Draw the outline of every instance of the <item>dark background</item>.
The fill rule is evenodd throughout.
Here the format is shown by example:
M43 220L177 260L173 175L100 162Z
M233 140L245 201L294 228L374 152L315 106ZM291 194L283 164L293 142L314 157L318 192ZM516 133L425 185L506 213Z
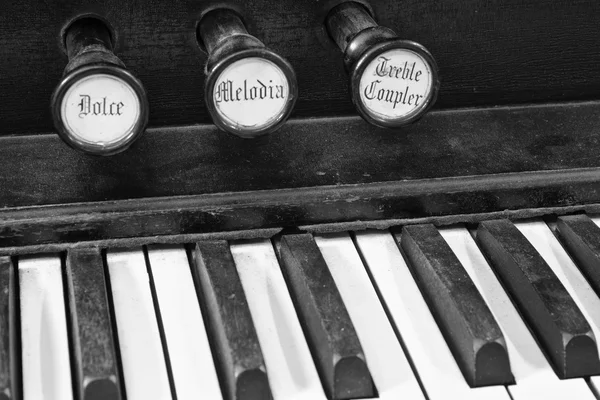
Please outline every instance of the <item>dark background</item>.
M373 0L371 4L379 23L395 30L401 38L420 42L430 50L439 64L442 85L436 109L446 108L569 100L598 99L600 92L600 26L598 19L600 4L597 0L562 1L550 0ZM195 27L200 13L217 2L192 0L158 1L115 0L95 1L60 0L54 1L15 1L3 3L0 22L0 135L45 132L53 130L49 109L50 95L60 79L67 60L60 47L60 31L72 19L87 13L96 13L110 22L117 36L116 53L147 88L150 105L150 127L211 123L204 102L204 63L206 58L197 45ZM341 53L329 39L322 27L323 2L315 0L232 0L225 3L239 8L251 33L291 62L297 73L300 95L292 117L323 117L356 115L348 94L348 79L343 67Z

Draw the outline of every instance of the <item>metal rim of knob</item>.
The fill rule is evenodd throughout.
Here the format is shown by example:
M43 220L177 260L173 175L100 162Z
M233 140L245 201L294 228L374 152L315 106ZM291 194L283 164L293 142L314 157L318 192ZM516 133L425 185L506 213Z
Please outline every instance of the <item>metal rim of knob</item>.
M380 42L374 45L365 52L355 64L350 74L350 86L352 101L360 115L368 122L381 127L390 128L397 128L414 122L420 119L435 103L439 91L440 83L437 64L431 53L422 45L414 41L395 39L391 39ZM394 50L403 50L414 53L426 63L431 75L431 85L426 99L419 107L408 113L396 118L385 118L373 112L364 104L360 91L360 85L363 74L368 66L379 56L384 53Z
M294 70L290 63L284 58L276 53L266 48L251 48L245 50L239 51L232 54L217 62L211 70L205 84L205 102L214 123L220 129L244 138L252 138L273 132L280 128L286 121L294 108L298 95L298 89L296 77ZM280 69L287 81L288 87L288 94L284 105L280 113L267 124L256 129L249 129L238 124L220 115L215 102L215 98L214 94L215 86L224 71L236 62L247 58L255 58L262 59L273 64Z
M71 72L62 80L53 93L51 100L54 125L59 136L71 147L77 150L95 155L108 156L116 154L126 150L136 141L145 130L149 119L149 107L145 89L140 81L131 73L125 69L114 65L101 63L83 66ZM81 81L95 75L109 75L126 84L137 97L139 111L133 127L127 130L125 134L117 140L107 143L95 143L81 139L77 133L71 132L67 122L63 120L62 109L65 96L74 85Z

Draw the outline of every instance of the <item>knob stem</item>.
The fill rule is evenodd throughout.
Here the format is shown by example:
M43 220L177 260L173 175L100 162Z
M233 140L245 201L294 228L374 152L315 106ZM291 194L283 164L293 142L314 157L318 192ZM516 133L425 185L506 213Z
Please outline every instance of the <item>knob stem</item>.
M344 52L352 40L357 34L366 29L376 27L377 24L365 8L361 4L350 1L341 4L333 8L328 15L326 19L326 24L328 32L340 49Z
M329 34L344 54L344 62L346 70L350 71L355 64L367 50L376 44L397 37L393 30L378 25L364 6L356 2L349 1L341 4L333 8L328 15L326 19L326 24Z
M198 31L199 37L209 54L209 58L206 65L206 73L209 74L219 60L223 59L236 52L253 48L265 48L264 44L255 37L249 34L240 16L234 11L230 9L224 8L212 10L203 16L198 26Z
M213 10L204 15L198 26L200 37L208 53L213 53L215 49L225 41L231 40L237 36L250 36L242 20L233 10L227 9L220 9L218 10Z
M98 20L94 18L84 18L76 21L68 27L65 37L65 44L69 60L92 47L103 49L106 51L113 51L111 34L106 26Z
M111 35L109 30L104 23L95 18L82 18L72 23L69 27L65 35L65 45L69 62L64 71L65 76L75 69L84 65L99 63L110 64L125 67L119 58L114 55Z

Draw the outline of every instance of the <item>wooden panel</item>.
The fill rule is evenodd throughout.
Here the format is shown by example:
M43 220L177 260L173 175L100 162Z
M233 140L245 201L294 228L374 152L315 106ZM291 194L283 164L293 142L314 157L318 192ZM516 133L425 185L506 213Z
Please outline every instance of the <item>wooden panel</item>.
M280 132L270 137L250 141L221 133L209 126L192 126L151 130L128 151L109 158L80 154L67 147L54 135L0 138L0 207L7 207L217 193L239 193L248 191L348 185L447 177L486 176L503 173L597 167L597 155L600 151L597 134L600 123L600 103L576 103L568 105L465 110L430 113L422 121L399 132L372 127L358 118L307 120L290 123ZM568 200L558 197L557 202Z
M442 83L438 104L439 108L574 99L595 99L600 93L600 76L596 68L600 60L600 50L598 46L600 3L594 0L559 2L548 0L453 0L441 2L434 0L371 0L378 22L393 29L403 38L417 41L429 48L439 64ZM59 2L7 2L0 17L0 34L3 39L0 55L0 108L2 116L1 134L48 131L52 129L49 107L50 96L67 61L59 46L59 31L70 19L82 14L92 12L102 15L114 26L118 41L116 53L147 87L151 110L150 126L180 125L210 122L203 98L203 66L206 58L196 43L194 28L199 13L217 0L153 0L142 2L131 0L66 0ZM350 100L340 51L330 42L321 25L320 13L314 1L230 0L226 3L241 8L250 32L290 61L297 71L300 93L294 117L356 115Z
M407 128L402 134L375 128L356 118L304 120L288 124L281 132L263 140L246 141L203 126L155 129L125 153L107 159L75 153L53 135L0 138L0 247L6 247L126 238L239 231L344 223L356 228L383 227L411 219L435 221L445 218L446 223L476 221L493 212L497 218L513 215L522 217L585 209L600 201L597 130L600 125L600 102L557 105L462 110L430 113L418 124Z
M5 253L24 252L55 251L66 247L79 246L81 241L94 241L96 245L113 247L122 239L129 239L120 245L138 245L150 243L184 243L206 238L240 238L269 237L282 228L295 227L320 232L389 227L394 225L421 222L448 224L459 222L475 222L493 218L525 218L553 213L563 214L581 210L600 213L600 197L597 183L600 179L600 168L547 174L518 174L468 179L428 180L414 182L365 185L361 187L349 186L233 194L79 204L70 206L26 208L0 211L0 245ZM38 246L27 250L18 246Z

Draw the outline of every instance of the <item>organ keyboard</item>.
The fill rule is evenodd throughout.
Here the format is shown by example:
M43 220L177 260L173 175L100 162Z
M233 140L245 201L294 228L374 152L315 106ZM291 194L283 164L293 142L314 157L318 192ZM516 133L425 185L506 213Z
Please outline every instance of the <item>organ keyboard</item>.
M4 398L63 399L272 399L484 399L594 399L600 384L598 352L600 298L595 282L586 278L598 265L600 234L600 218L581 215L559 218L558 224L539 219L518 221L490 220L474 226L456 225L436 229L431 225L325 234L294 233L267 239L231 241L200 241L194 244L154 245L124 249L77 248L62 254L39 254L1 258L1 392ZM474 297L482 298L481 306L474 307Z

